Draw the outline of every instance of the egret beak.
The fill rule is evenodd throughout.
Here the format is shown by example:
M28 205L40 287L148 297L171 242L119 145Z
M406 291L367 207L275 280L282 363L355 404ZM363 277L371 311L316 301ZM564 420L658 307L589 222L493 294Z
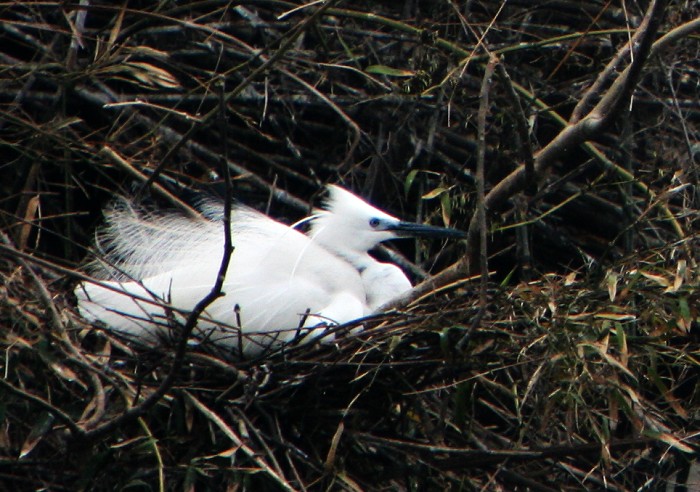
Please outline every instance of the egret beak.
M396 233L398 237L423 237L446 238L451 238L462 239L467 237L467 234L463 231L457 229L440 227L401 221L387 229Z

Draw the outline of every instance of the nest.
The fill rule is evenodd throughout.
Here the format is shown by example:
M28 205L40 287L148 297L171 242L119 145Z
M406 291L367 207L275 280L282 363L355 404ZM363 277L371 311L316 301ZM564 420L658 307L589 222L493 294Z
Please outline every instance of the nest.
M700 335L698 323L697 164L697 14L682 2L642 3L647 10L632 11L611 4L566 2L534 7L527 1L467 3L394 2L304 5L285 2L128 3L18 4L2 9L2 180L0 261L1 391L0 478L6 490L114 490L127 488L221 490L502 490L659 489L688 481L697 473ZM308 212L323 183L342 182L393 215L469 229L466 254L459 245L411 244L379 254L392 256L417 279L455 264L388 312L339 328L335 344L291 347L250 361L177 339L182 327L174 326L172 341L156 347L133 347L104 327L89 325L77 315L72 290L96 252L90 248L102 208L118 194L145 196L159 207L181 207L161 177L198 188L220 185L223 165L233 173L233 193L239 200L291 222ZM634 35L634 62L624 49Z
M136 349L81 322L63 302L36 296L41 280L18 268L4 286L2 322L12 328L5 336L5 450L19 452L5 478L21 479L26 488L72 484L99 490L158 483L215 489L243 486L256 490L327 488L335 490L485 488L528 488L570 490L608 487L621 490L664 486L692 462L698 398L698 327L689 306L698 305L697 276L670 275L659 253L643 264L620 265L609 273L615 280L552 275L508 289L489 289L489 309L471 334L469 324L480 309L468 283L384 317L366 320L362 332L339 337L335 346L296 347L259 360L236 360L198 348L190 348L168 391L143 415L91 436L154 393L172 370L174 349ZM73 425L85 430L86 436L71 433ZM49 301L59 317L47 316ZM468 333L463 349L455 349Z

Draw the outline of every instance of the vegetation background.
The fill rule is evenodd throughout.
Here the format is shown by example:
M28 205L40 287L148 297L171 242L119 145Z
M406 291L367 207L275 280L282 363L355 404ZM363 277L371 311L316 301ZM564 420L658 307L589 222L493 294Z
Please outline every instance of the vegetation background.
M81 0L74 2L0 2L0 365L0 486L4 490L668 490L698 486L700 326L698 316L698 178L700 102L700 4L686 0L410 1L122 1ZM193 190L220 186L225 166L232 172L234 197L290 223L308 213L326 183L341 183L396 216L469 230L465 244L404 243L377 253L400 262L420 285L388 313L367 321L363 333L342 338L336 346L284 351L262 360L236 360L203 347L134 348L78 317L72 294L104 207L116 194L139 195L163 209L179 204L151 183L165 177Z

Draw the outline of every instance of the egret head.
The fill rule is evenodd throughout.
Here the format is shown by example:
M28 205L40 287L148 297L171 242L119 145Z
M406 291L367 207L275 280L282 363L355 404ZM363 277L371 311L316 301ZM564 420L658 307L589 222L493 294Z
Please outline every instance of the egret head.
M327 248L347 257L363 255L383 241L401 237L443 237L462 238L466 235L460 230L431 226L403 221L377 209L350 192L334 185L328 186L329 195L324 205L325 211L319 214L312 222L311 233L312 238Z

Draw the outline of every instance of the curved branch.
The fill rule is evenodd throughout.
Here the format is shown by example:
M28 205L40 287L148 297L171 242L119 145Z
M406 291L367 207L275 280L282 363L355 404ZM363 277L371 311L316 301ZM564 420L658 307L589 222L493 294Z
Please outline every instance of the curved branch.
M625 70L620 74L600 100L586 116L575 122L570 122L557 136L535 155L534 168L536 177L541 177L550 166L567 152L577 147L598 134L615 119L617 111L628 99L639 78L642 69L652 49L654 36L657 31L667 0L654 0L650 4L632 43L634 56ZM386 307L393 308L404 306L414 300L470 274L474 263L473 252L477 250L475 243L478 239L476 223L478 219L476 211L470 222L467 243L467 254L454 264L435 276L423 282L403 296ZM486 210L497 208L525 187L525 166L521 165L498 183L485 197Z
M74 437L79 440L88 441L100 438L110 433L125 423L133 421L144 415L161 400L172 387L184 363L190 337L201 316L210 304L223 295L223 284L230 265L232 254L234 250L231 229L232 199L232 185L230 172L227 162L227 148L225 143L220 162L226 188L223 218L224 250L215 282L209 293L197 303L195 307L189 315L181 331L173 361L168 373L156 390L137 405L129 409L122 414L106 423L90 430L78 432ZM220 93L219 116L225 111L226 103L223 85ZM222 129L226 127L222 117Z

